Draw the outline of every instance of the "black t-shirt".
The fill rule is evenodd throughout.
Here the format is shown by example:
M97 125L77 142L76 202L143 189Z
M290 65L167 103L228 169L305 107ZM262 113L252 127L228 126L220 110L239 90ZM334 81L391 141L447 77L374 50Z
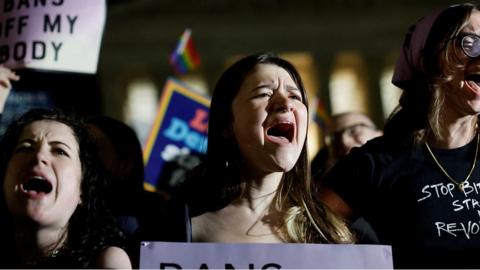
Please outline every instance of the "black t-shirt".
M381 243L392 245L394 264L396 268L480 268L480 185L480 163L478 159L475 169L463 191L459 190L438 167L424 145L419 145L409 150L387 144L385 138L381 137L373 140L362 147L354 149L351 154L342 159L327 175L324 184L342 197L352 209L355 215L361 215L369 222L377 233ZM471 169L475 155L476 139L461 148L445 150L432 149L437 159L451 176L459 182L463 181Z

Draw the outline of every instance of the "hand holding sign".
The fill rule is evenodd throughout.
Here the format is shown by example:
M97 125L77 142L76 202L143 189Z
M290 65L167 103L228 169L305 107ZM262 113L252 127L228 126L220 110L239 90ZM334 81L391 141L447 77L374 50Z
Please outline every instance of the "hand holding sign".
M0 113L3 112L5 103L11 89L11 81L18 81L20 78L16 73L9 69L5 67L0 65Z

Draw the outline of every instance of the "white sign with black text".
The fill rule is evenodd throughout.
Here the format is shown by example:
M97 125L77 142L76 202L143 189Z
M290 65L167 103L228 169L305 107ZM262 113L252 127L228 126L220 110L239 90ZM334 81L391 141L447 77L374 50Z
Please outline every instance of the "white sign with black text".
M185 243L163 242L142 242L140 253L140 269L147 269L318 269L322 268L335 269L393 269L391 247L386 245L361 245L339 244L256 244L246 243L236 244L214 243Z
M30 68L83 73L95 73L97 69L100 48L106 17L106 5L105 0L0 0L0 63L12 68Z

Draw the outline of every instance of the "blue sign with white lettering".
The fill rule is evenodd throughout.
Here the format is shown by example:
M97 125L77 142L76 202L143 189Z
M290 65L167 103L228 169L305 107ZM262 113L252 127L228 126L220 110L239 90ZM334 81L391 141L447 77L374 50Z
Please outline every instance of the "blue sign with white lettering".
M200 163L201 156L206 152L207 138L206 134L207 130L209 106L210 100L207 98L190 90L184 85L174 79L169 79L164 88L162 96L160 100L157 116L144 149L144 159L146 163L145 170L145 180L144 185L147 190L154 191L160 188L165 189L176 186L184 177L187 171Z

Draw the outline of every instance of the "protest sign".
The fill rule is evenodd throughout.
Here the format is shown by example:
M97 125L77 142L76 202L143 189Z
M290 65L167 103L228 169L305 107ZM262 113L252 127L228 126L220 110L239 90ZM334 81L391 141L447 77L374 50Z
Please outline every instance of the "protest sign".
M82 73L96 73L100 47L106 16L105 0L0 0L0 63L12 68L29 68Z
M142 242L140 253L140 269L147 269L393 269L391 246L384 245L324 244L286 244L246 243L236 244L214 243L184 243L162 242Z
M167 189L176 185L189 169L190 170L200 162L198 156L206 152L207 137L206 137L209 106L209 99L191 90L185 85L170 77L166 83L159 104L156 118L144 148L145 172L145 180L144 185L147 190L154 191L160 186ZM165 181L169 183L161 183Z

